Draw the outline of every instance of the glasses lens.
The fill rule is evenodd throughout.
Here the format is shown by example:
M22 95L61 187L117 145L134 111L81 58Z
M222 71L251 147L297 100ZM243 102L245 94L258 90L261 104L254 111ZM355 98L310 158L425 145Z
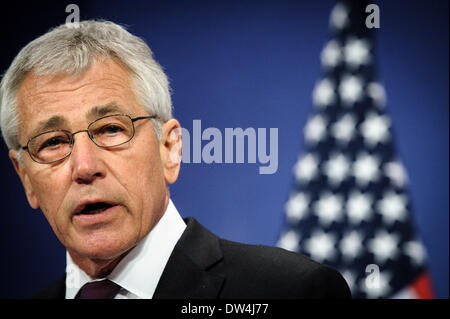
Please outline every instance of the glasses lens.
M115 115L102 118L94 122L90 125L88 129L95 143L100 146L107 147L111 147L119 145L129 141L133 137L134 131L133 124L131 120L128 116L122 115Z
M41 163L48 163L56 161L61 159L67 156L71 151L71 146L70 144L71 136L68 132L62 131L52 131L37 136L30 140L28 146L30 153L35 160Z

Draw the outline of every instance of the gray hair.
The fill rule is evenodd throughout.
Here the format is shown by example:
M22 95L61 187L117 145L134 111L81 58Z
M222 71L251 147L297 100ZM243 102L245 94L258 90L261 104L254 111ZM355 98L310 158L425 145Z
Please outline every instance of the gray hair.
M16 57L2 79L0 86L0 128L5 141L9 149L20 149L18 133L19 125L16 97L18 88L25 77L29 72L40 75L48 75L61 73L69 75L78 75L90 66L94 58L101 57L115 58L130 70L134 91L139 102L148 113L158 117L153 120L153 127L159 140L161 136L161 128L163 123L172 118L172 106L170 93L169 82L162 68L153 58L152 51L142 39L133 35L117 24L107 21L90 21L81 21L78 27L63 24L34 40L24 47Z

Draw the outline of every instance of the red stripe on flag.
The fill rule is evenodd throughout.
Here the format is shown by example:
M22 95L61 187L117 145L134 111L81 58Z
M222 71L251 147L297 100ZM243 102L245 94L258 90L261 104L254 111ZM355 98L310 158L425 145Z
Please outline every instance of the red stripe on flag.
M429 274L430 273L425 273L419 277L412 285L412 288L419 299L434 299L435 297L432 286L431 278Z

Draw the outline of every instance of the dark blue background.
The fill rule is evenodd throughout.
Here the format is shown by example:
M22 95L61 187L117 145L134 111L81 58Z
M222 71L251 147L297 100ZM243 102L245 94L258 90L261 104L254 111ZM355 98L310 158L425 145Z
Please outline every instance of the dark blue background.
M103 18L128 25L131 32L145 39L170 78L173 90L174 114L184 128L191 130L193 119L201 119L203 128L216 126L223 132L226 127L279 128L279 169L274 175L258 175L258 164L183 164L179 181L171 187L172 198L183 217L193 216L220 236L237 241L275 245L283 222L283 207L293 182L292 167L303 147L303 128L312 109L311 94L314 84L320 77L320 52L329 35L328 26L329 13L335 1L113 1L77 2L81 10L81 19ZM449 221L448 120L448 0L438 1L385 1L379 3L381 11L381 28L376 31L378 72L388 94L387 110L393 122L398 152L409 173L415 220L428 251L430 267L437 296L448 299L448 229ZM41 212L29 208L20 183L9 161L5 144L1 142L2 187L0 297L7 298L25 297L63 274L65 263L65 250L53 234ZM0 71L4 72L21 47L50 28L66 21L65 6L72 2L55 3L41 1L33 4L10 4L0 10L3 35Z

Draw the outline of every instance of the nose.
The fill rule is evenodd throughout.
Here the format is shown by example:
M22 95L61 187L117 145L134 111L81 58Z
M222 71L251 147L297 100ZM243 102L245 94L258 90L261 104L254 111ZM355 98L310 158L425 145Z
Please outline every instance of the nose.
M70 157L72 168L72 180L79 184L90 184L97 179L105 176L105 169L99 153L101 152L100 148L95 145L88 135L86 131L80 131L74 138L74 143Z

